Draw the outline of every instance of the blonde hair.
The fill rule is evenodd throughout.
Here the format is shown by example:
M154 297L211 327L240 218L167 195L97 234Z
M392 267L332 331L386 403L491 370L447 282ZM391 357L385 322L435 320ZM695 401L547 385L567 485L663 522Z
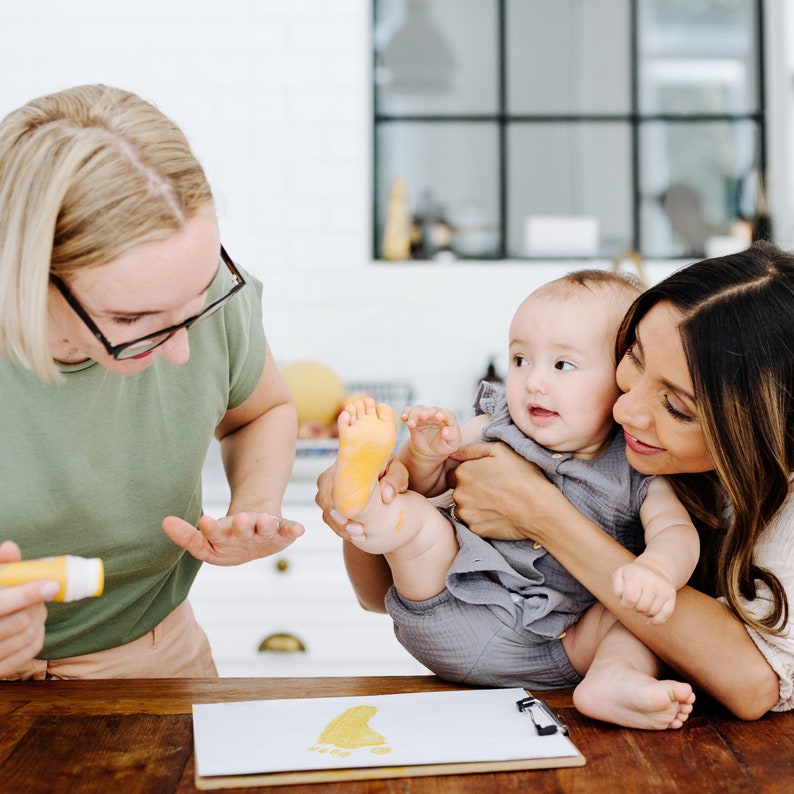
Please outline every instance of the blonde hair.
M49 349L47 336L49 275L68 276L82 269L105 265L139 243L171 237L190 219L212 205L212 194L204 173L179 128L150 103L127 91L100 85L86 85L36 99L8 115L0 124L0 355L20 363L46 381L60 378Z

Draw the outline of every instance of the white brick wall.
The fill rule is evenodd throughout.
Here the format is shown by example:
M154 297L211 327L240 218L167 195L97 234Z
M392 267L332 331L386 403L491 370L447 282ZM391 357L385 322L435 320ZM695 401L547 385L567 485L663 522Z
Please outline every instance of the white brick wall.
M16 3L4 0L0 25L0 116L37 95L85 82L116 84L149 98L183 127L207 171L216 194L224 242L233 256L263 279L267 332L280 362L310 357L328 363L345 379L409 379L416 385L419 400L468 412L475 381L492 353L504 364L508 321L519 300L539 283L574 267L526 265L371 265L370 188L371 181L369 0L28 0ZM650 268L654 280L669 268Z

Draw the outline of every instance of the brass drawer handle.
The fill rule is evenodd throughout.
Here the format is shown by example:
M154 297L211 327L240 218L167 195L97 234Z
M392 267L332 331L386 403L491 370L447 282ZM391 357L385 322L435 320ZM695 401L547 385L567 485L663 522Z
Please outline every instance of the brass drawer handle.
M306 652L307 649L303 641L296 636L290 633L278 632L265 637L260 643L258 649L260 653L268 652L283 653L291 653Z
M289 567L289 561L283 558L279 558L275 563L275 567L277 571L282 573L287 571Z

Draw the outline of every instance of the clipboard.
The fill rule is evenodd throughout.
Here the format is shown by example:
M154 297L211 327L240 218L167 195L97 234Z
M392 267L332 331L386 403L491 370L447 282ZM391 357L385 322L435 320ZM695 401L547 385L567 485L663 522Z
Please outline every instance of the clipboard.
M348 781L582 766L586 760L569 738L567 728L543 702L520 688L430 692L352 697L305 698L201 704L193 705L196 786L199 790Z

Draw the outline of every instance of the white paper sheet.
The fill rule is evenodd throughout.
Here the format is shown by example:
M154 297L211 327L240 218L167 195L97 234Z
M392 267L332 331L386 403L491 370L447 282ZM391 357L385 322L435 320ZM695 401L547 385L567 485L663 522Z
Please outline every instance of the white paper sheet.
M577 752L565 735L538 736L529 716L517 709L516 702L526 696L524 689L490 689L370 696L251 701L193 705L193 717L197 771L200 776L235 775L317 769L394 766L567 757Z

